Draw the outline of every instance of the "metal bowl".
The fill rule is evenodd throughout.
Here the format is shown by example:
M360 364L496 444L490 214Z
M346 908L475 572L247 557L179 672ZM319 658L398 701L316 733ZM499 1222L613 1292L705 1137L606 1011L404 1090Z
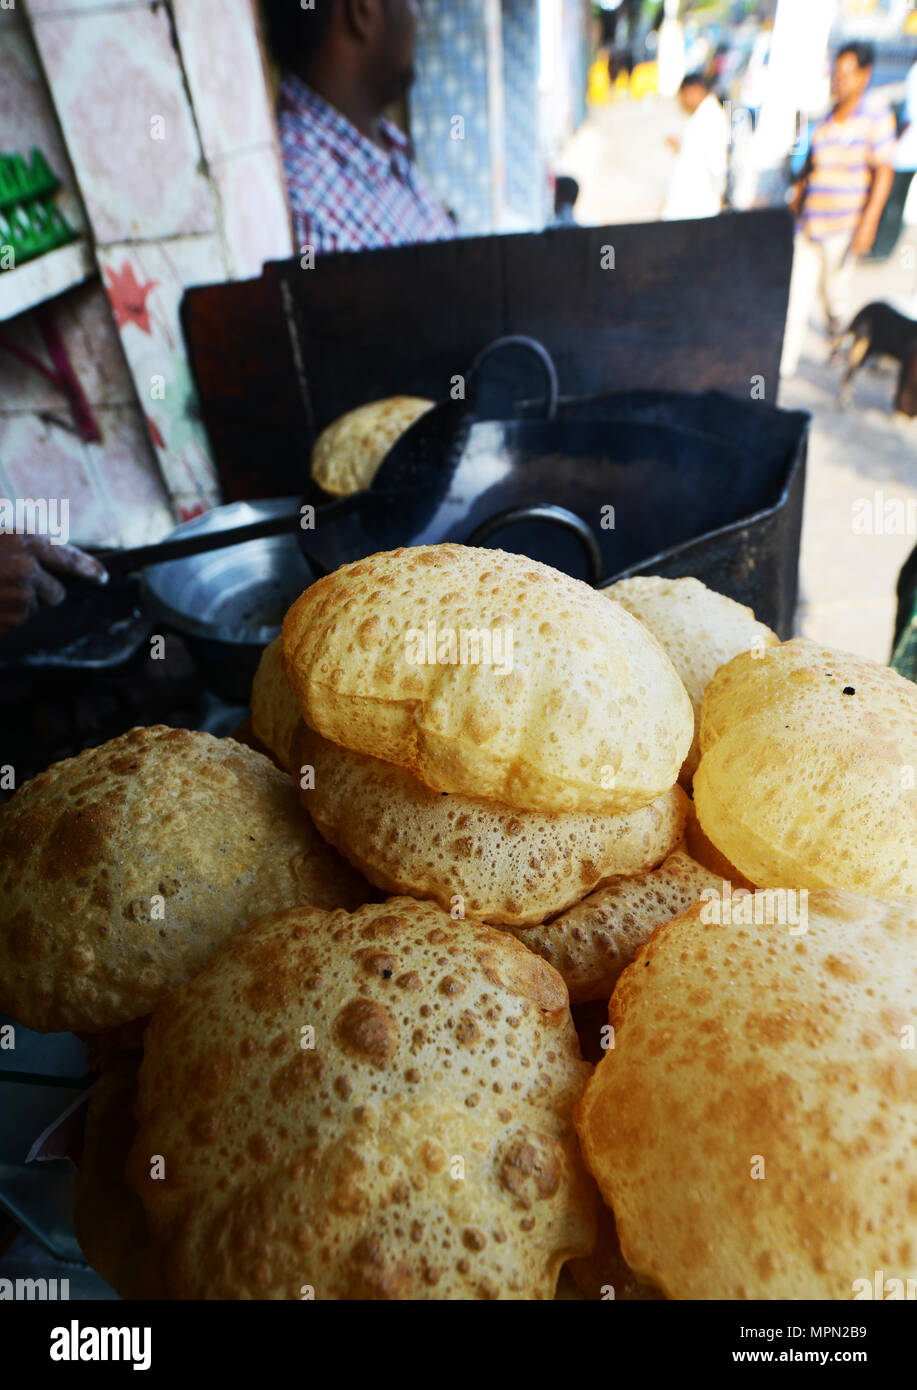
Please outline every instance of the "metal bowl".
M143 572L142 591L150 612L184 638L208 687L224 699L247 704L252 680L262 649L278 635L285 611L317 577L301 553L292 526L289 534L260 539L149 567ZM299 497L233 503L219 507L174 529L168 540L233 528L268 518L297 512Z

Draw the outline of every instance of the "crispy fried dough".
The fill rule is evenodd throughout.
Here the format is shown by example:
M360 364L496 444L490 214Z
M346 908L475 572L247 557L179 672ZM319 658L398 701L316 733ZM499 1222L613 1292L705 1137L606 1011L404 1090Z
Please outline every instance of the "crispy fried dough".
M251 724L255 736L283 769L293 772L292 739L302 718L299 706L288 685L284 671L282 642L279 636L263 652L253 681L251 695Z
M852 1299L857 1279L913 1277L917 1232L914 1156L917 1146L917 1051L903 1044L917 1014L917 909L912 901L890 904L839 893L811 893L804 923L768 909L780 906L772 892L745 899L739 916L718 923L701 903L656 931L617 983L609 1012L616 1033L576 1112L583 1154L616 1218L622 1253L634 1272L675 1299Z
M126 1052L109 1059L91 1094L84 1132L83 1150L73 1191L73 1216L75 1232L89 1264L124 1299L159 1299L165 1296L163 1281L152 1246L141 1200L124 1180L124 1165L137 1131L132 1111L137 1089L137 1076L142 1053Z
M400 897L348 913L298 909L271 915L223 945L199 975L160 1003L147 1030L137 1106L138 1132L127 1167L127 1178L141 1196L172 1297L301 1299L310 1287L317 1299L552 1298L563 1261L590 1250L594 1236L593 1187L582 1167L569 1114L591 1069L581 1059L563 982L555 972L506 934L470 921L456 922L433 904ZM161 1155L165 1178L151 1177L151 1160Z
M676 850L657 868L631 876L617 878L545 925L512 929L517 939L552 965L564 979L573 1004L609 998L618 978L658 925L677 916L700 897L705 889L720 890L722 880L681 850Z
M721 668L709 686L704 701L701 734L702 760L694 781L695 803L701 826L718 849L752 882L767 887L844 889L890 899L917 894L917 686L881 664L799 640L765 650L758 659L745 653Z
M22 786L0 811L0 1006L25 1026L40 1031L98 1032L142 1017L166 991L196 972L219 942L267 911L307 901L322 907L354 906L365 900L370 888L322 839L300 807L292 781L265 757L236 742L187 729L139 728L54 766Z
M466 915L497 925L537 923L575 903L599 883L619 874L635 874L659 864L683 836L689 799L676 785L648 806L625 816L594 813L548 814L515 810L498 802L433 792L409 773L381 760L342 749L301 724L292 745L294 763L314 768L314 787L299 794L321 834L374 884L388 892L432 899L448 911L458 904Z
M651 576L620 580L602 591L606 597L620 603L652 632L672 661L690 697L695 716L695 736L678 778L688 790L700 759L698 731L704 691L718 668L741 652L776 645L779 639L771 629L756 620L753 610L689 577L674 579Z
M392 444L416 421L436 403L427 399L401 395L384 398L353 409L334 421L321 432L312 449L311 474L315 482L327 492L338 498L369 487Z
M518 808L546 812L599 811L612 814L640 809L668 790L675 781L694 732L690 700L667 655L640 622L583 583L522 556L445 543L381 553L342 567L309 588L288 611L283 624L284 665L290 686L308 724L331 741L406 769L434 790L492 799Z

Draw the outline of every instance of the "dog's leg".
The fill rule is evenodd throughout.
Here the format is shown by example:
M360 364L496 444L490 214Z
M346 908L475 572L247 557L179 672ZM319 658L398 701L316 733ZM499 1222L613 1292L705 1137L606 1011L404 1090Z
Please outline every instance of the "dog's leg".
M845 340L851 335L851 330L848 329L843 332L835 335L830 339L830 344L828 360L828 366L837 366L844 354L844 346Z
M870 339L866 337L858 337L854 341L848 354L846 368L838 394L838 405L842 407L849 403L852 379L856 371L862 364L870 349Z
M894 404L895 418L898 423L911 422L917 415L917 352L902 362L899 374Z

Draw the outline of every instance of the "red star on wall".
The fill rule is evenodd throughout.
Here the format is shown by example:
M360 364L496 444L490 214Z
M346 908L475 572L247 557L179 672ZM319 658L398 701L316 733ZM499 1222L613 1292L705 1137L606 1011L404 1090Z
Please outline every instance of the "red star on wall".
M149 314L146 301L152 289L157 286L158 281L152 280L141 285L136 280L133 268L126 259L118 272L106 266L107 289L114 313L116 324L119 330L129 323L134 323L141 331L152 336Z

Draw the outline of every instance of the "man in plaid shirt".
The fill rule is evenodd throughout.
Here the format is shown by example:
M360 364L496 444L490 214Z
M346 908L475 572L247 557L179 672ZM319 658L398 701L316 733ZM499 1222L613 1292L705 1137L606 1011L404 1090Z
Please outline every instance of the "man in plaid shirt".
M417 0L314 0L310 8L296 0L265 0L265 11L274 54L284 66L278 112L279 131L297 245L317 252L350 251L449 238L456 233L451 219L420 178L410 160L408 139L381 112L406 92L412 80L417 20Z

